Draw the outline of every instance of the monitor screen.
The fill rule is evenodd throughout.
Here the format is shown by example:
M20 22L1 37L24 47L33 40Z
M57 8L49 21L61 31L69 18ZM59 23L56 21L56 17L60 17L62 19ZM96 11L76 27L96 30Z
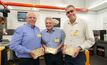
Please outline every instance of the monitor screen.
M17 15L18 18L17 18L19 22L25 22L26 17L26 13L28 12L18 12Z

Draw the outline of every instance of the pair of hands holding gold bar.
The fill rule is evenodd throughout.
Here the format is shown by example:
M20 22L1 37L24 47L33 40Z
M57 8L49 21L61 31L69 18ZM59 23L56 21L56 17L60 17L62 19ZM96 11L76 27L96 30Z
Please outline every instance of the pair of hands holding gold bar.
M58 48L44 47L45 48L42 47L37 49L36 49L32 51L30 52L32 53L30 53L33 58L35 59L45 54L46 53L56 54L58 52ZM72 48L71 46L65 45L62 47L62 50L63 54L66 54L75 58L79 53L80 52L80 48Z
M41 48L36 49L30 52L30 55L35 59L36 59L41 56L45 54L46 53L56 54L57 53L57 49L55 48L46 47L45 49L41 47Z

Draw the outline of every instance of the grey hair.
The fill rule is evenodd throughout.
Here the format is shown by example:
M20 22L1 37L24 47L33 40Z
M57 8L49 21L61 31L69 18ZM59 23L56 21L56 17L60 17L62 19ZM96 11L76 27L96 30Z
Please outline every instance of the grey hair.
M46 16L45 21L47 20L51 20L51 21L55 26L57 24L56 19L54 19L51 17L47 17Z
M46 16L45 21L47 20L49 20L53 21L51 17L47 17Z
M28 11L26 15L26 18L29 17L30 14L35 14L35 12L32 12ZM36 15L35 16L36 18Z

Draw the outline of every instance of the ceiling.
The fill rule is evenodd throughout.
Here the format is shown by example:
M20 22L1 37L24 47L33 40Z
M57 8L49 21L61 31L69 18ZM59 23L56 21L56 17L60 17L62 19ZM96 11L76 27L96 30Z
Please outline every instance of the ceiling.
M99 11L107 8L107 0L102 0L104 1L101 1L89 7L89 9L97 11Z

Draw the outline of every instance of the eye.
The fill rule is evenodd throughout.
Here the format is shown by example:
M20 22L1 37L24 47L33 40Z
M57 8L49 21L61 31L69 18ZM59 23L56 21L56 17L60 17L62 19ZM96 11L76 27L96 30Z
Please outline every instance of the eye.
M32 19L36 19L36 17L28 17L29 19L34 18Z
M67 12L65 13L68 14L74 12L74 10L71 10Z

